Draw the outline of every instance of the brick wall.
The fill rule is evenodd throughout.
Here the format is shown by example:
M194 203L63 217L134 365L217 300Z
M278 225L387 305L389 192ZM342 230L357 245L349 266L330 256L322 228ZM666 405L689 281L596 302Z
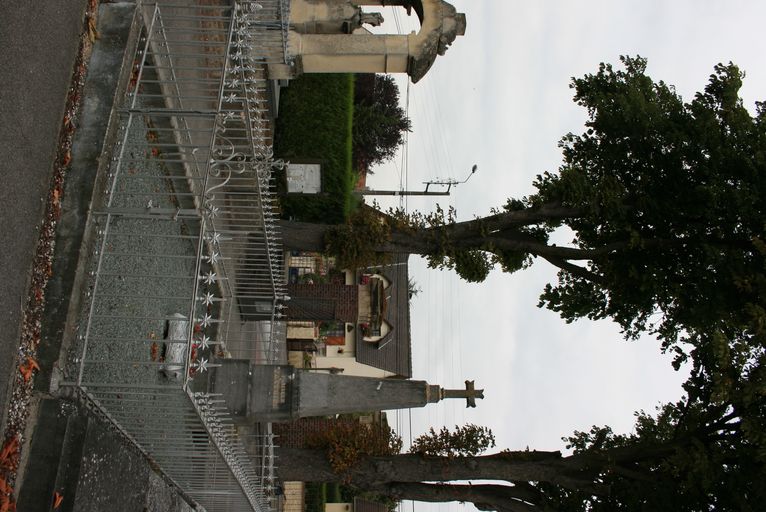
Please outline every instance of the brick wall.
M288 284L288 295L293 299L287 303L287 314L288 320L308 320L312 321L335 320L357 324L359 295L357 285L350 285L323 283L321 284Z
M346 418L329 418L315 417L313 418L303 418L291 422L275 423L272 425L273 433L280 437L276 441L276 445L290 448L301 448L306 447L306 441L315 434L320 433L341 422L351 424L356 424L355 420Z

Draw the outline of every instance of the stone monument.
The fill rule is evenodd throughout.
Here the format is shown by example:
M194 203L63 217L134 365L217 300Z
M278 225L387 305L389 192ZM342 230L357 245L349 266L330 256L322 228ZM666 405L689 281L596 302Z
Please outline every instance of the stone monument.
M274 64L269 67L269 74L272 79L292 78L302 73L408 73L414 83L422 78L433 64L438 55L443 55L459 34L464 36L466 25L465 16L444 0L291 0L291 21L288 39L288 51L294 60L291 65ZM401 6L410 14L413 10L420 20L420 31L406 35L388 34L374 34L364 29L365 25L378 26L383 20L381 14L362 12L362 6Z
M268 366L256 365L246 360L226 359L217 370L214 383L214 392L222 394L233 417L239 424L251 424L257 421L288 421L304 417L332 415L336 414L422 407L446 399L466 399L466 407L476 407L476 399L483 399L483 390L476 390L473 381L465 381L466 389L447 389L422 381L348 376L299 370L290 366L272 365Z

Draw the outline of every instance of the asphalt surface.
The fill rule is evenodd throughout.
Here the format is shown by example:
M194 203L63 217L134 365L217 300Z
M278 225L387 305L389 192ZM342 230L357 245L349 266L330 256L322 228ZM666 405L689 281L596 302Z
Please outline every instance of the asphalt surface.
M0 3L0 132L0 185L2 192L2 220L0 224L0 268L3 274L0 298L0 386L0 410L4 427L10 379L15 374L14 365L19 338L22 307L27 293L31 264L38 238L38 229L44 213L44 199L49 188L59 131L63 120L66 98L83 24L86 0L37 0L33 3L19 0L6 0Z

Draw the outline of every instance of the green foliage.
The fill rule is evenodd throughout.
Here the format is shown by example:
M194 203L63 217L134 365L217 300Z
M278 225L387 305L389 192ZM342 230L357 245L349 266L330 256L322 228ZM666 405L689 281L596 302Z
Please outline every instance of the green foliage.
M593 470L597 480L608 486L609 492L603 496L581 491L571 492L547 485L540 486L552 508L583 511L646 510L689 511L708 510L735 511L759 510L766 499L766 360L764 346L755 347L737 338L729 338L720 330L706 333L704 343L700 343L689 353L692 369L690 379L683 385L687 395L681 401L660 407L654 417L642 411L636 414L635 432L628 434L616 434L608 427L594 427L588 432L576 432L565 440L582 466Z
M453 268L460 277L469 282L481 282L485 280L493 266L489 257L484 251L476 250L453 250L450 255L445 258L444 262L444 266L448 268Z
M437 432L431 427L428 433L418 437L412 442L411 452L429 456L464 457L475 456L496 445L494 435L489 428L472 424L467 424L463 426L455 426L454 431L450 431L447 427L443 427Z
M306 512L324 512L326 501L327 503L327 495L326 484L322 483L315 483L306 483L304 500Z
M388 220L380 215L373 208L361 207L356 209L345 224L337 225L327 233L325 241L328 253L334 255L339 268L361 268L367 266L381 264L387 262L387 256L378 252L377 247L389 237L391 228Z
M691 331L708 332L723 321L739 330L751 324L764 302L763 293L750 285L763 279L764 259L754 242L763 238L766 213L766 118L759 103L756 117L751 116L738 97L743 75L734 64L717 65L706 88L685 104L672 87L646 76L646 60L639 58L623 58L624 71L602 63L597 74L574 80L575 101L587 109L589 118L583 135L566 135L560 143L565 159L558 173L539 176L535 184L539 192L528 202L540 204L555 202L583 213L564 221L576 234L575 245L583 249L616 248L590 260L587 268L592 278L565 271L559 274L559 284L545 288L540 304L560 313L568 322L580 317L615 319L631 338L648 329L658 333L667 349Z
M307 441L310 448L326 448L328 460L334 471L339 475L345 475L362 457L378 455L391 455L399 453L402 448L402 439L386 425L376 425L368 426L353 422L337 422L329 429L317 434Z
M282 196L281 203L284 215L304 221L313 221L327 223L343 222L357 205L352 193L356 178L352 168L352 127L354 87L352 74L308 74L291 81L290 86L282 90L274 141L276 154L285 160L306 158L322 160L322 193L317 196Z
M557 312L568 322L581 318L615 320L630 339L648 331L662 339L663 349L675 352L679 366L692 348L704 342L708 333L720 331L725 338L754 346L766 343L766 255L763 248L766 237L766 107L758 102L754 116L747 111L738 96L743 74L732 64L716 66L705 89L686 104L670 85L647 77L645 59L624 57L620 69L602 63L597 72L574 80L575 101L586 109L589 117L582 135L568 134L560 142L564 160L557 173L540 174L535 181L536 193L528 197L509 199L504 207L483 218L456 223L454 210L438 209L431 214L394 212L360 217L337 229L329 239L331 249L348 262L373 262L382 251L416 253L426 257L431 268L450 268L471 282L482 281L496 264L509 273L524 269L539 257L559 267L558 282L545 287L539 304ZM574 232L573 243L563 246L549 242L550 234L561 226Z
M344 503L339 483L334 482L332 483L326 483L326 494L328 503Z
M404 133L411 131L411 123L399 101L399 89L391 75L359 74L356 78L354 99L353 146L354 169L365 169L393 158L398 147L404 143Z

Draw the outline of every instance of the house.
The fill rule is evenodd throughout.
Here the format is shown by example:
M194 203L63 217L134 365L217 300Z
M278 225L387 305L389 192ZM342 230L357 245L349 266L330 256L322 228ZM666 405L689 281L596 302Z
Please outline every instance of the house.
M288 293L291 298L287 307L289 361L295 365L359 376L408 378L412 377L409 296L408 255L396 255L391 263L352 271L337 271L332 268L333 260L313 253L291 253L287 258L289 280Z

